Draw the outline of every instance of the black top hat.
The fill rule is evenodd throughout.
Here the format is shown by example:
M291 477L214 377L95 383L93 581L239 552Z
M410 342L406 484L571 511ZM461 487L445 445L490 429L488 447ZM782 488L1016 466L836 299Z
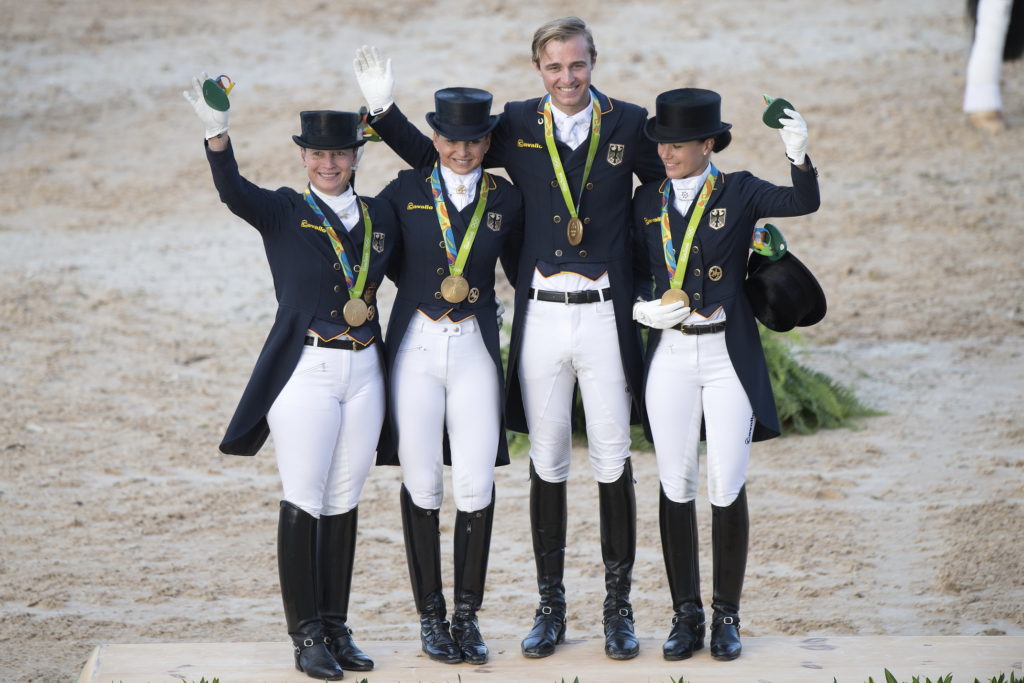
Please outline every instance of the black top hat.
M663 143L682 142L712 138L730 129L732 124L722 122L720 116L721 98L718 93L708 90L693 88L683 88L660 93L656 99L656 116L648 120L644 128L647 137L656 142Z
M301 128L301 136L291 136L295 142L304 148L326 150L334 150L358 147L366 143L358 129L362 118L358 113L329 110L316 110L300 112Z
M789 331L795 326L810 326L820 321L825 315L827 306L824 292L808 268L789 251L776 262L755 252L749 258L744 288L756 318L766 327L777 332Z
M438 90L435 94L435 112L426 113L426 119L431 128L439 134L451 140L460 141L474 140L482 137L494 129L498 122L499 116L490 116L490 109L493 97L489 92L480 89L463 87L454 87Z

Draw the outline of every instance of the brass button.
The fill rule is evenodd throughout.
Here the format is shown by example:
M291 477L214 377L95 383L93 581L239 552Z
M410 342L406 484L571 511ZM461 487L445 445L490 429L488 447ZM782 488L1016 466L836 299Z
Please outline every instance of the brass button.
M586 185L586 189L588 190L592 190L593 188L593 184L592 182L588 182Z
M333 287L333 291L336 293L340 293L341 289L341 287L340 285L336 285Z
M353 267L353 271L357 273L361 270L361 264L355 264Z
M561 222L561 216L557 215L556 214L553 218L554 223L556 223L556 224Z
M341 270L341 265L339 262L335 262L333 265L334 270L339 271L337 270Z
M438 243L440 248L445 249L445 243L443 240Z
M693 254L696 254L700 252L699 246L695 245L694 245L691 250Z
M583 220L584 224L589 224L591 219L589 218L591 217L585 217Z
M332 310L330 313L330 314L332 318L336 318L339 317L339 311L337 310Z
M699 277L701 276L702 272L700 268L695 268L693 271L693 275Z
M435 301L436 300L440 300L442 297L442 295L440 291L436 291L434 294Z
M444 275L444 268L443 268L440 267L436 269L436 274L439 275Z
M585 258L588 256L588 252L585 250L580 250L579 255L579 256Z
M698 301L701 299L701 295L698 291L697 293L694 293L692 298L696 301Z
M552 188L557 187L558 187L558 184L557 179L553 179L550 183Z
M560 249L556 249L554 253L554 254L556 257L560 257L563 255L563 251Z

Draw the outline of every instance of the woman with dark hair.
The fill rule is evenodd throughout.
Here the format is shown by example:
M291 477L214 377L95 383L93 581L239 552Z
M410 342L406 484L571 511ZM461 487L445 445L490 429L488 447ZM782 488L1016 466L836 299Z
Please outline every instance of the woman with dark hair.
M283 491L279 516L277 546L280 585L288 631L293 643L296 668L317 679L340 680L344 670L369 671L375 664L353 642L347 618L356 539L358 501L374 457L385 414L385 379L375 293L384 275L396 228L394 216L388 203L356 195L351 183L363 138L360 114L341 111L305 111L300 113L301 135L293 136L309 181L303 193L284 187L273 190L258 187L240 175L228 134L228 100L205 74L184 94L206 128L206 154L221 202L260 233L274 281L278 307L274 323L220 447L225 454L254 455L272 432Z
M698 487L698 445L706 432L708 493L712 509L713 590L710 650L715 659L732 660L740 655L739 604L746 562L749 524L744 482L751 442L776 437L780 429L754 314L744 290L751 239L756 220L771 216L793 216L811 213L820 205L816 173L806 156L807 128L801 115L787 108L780 129L791 164L792 187L778 187L744 171L722 174L711 160L711 154L723 151L731 142L730 124L721 122L719 94L707 90L688 88L661 93L656 100L656 116L648 121L644 133L657 144L667 177L638 187L633 202L635 250L639 282L651 283L653 299L634 304L634 319L650 328L645 370L644 420L656 451L661 487L659 514L664 556L674 610L671 631L662 653L667 660L685 659L704 646L705 622L699 582L695 499ZM822 306L812 306L802 325L823 314Z
M500 304L494 290L496 261L504 254L517 252L523 223L522 193L505 179L483 172L482 165L498 117L490 114L492 95L482 89L455 87L435 92L435 111L426 115L438 159L428 167L402 171L378 196L391 204L401 227L389 273L398 288L387 330L386 355L390 379L390 427L379 457L382 463L402 465L401 512L412 588L420 622L421 648L430 658L441 662L483 664L489 652L479 629L477 611L482 605L494 512L494 467L509 463L502 412L503 371L500 354ZM443 464L450 464L456 515L454 530L454 610L449 623L441 575L438 513L443 501Z

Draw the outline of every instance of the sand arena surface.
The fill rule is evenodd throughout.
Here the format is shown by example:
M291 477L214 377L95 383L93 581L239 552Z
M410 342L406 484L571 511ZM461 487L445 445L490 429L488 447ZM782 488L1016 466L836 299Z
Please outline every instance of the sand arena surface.
M379 10L314 2L180 2L153 4L4 0L0 52L0 180L0 335L0 681L69 681L97 643L286 640L273 552L279 488L271 445L253 459L222 456L216 447L274 316L273 288L257 234L218 203L203 154L202 127L180 93L201 69L235 78L231 130L242 172L264 187L302 186L305 177L292 140L302 108L354 108L361 104L350 62L358 44L376 44L394 59L399 104L420 124L437 88L456 84L488 88L498 102L540 95L541 83L528 61L531 32L545 20L575 11L591 23L600 53L593 83L608 94L652 108L656 93L676 86L710 87L721 92L735 141L715 162L724 171L747 169L777 183L789 182L782 142L759 121L762 93L785 96L798 106L810 125L810 154L820 171L823 206L815 216L779 222L796 253L813 268L829 297L829 316L806 334L805 362L849 384L864 401L888 413L845 430L756 444L749 473L752 544L743 607L744 631L750 635L1024 634L1024 574L1019 566L1024 484L1022 259L1024 69L1019 62L1003 69L1008 133L993 139L968 127L959 109L969 37L960 3L859 1L703 4L655 2L619 7L604 3L398 2ZM377 467L365 488L350 622L360 639L416 638L416 619L407 578L398 506L399 470ZM520 638L530 626L536 599L527 518L527 459L500 470L491 572L481 623L487 637ZM594 486L584 452L578 449L572 475L567 580L572 637L599 637L603 590ZM671 614L657 529L657 474L651 454L636 454L640 537L633 595L639 633L645 637L666 635ZM382 144L365 153L359 191L376 193L402 166ZM704 594L710 598L710 514L701 492ZM442 520L446 554L455 510L446 501Z

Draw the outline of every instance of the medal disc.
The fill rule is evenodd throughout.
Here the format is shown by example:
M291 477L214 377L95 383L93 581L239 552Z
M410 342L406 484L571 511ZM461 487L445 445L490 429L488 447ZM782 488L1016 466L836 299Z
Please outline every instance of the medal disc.
M467 296L469 292L469 282L462 276L449 275L441 282L441 292L444 299L451 303L458 303L464 300Z
M212 79L207 79L203 82L202 89L205 102L212 108L218 111L227 111L229 108L229 102L227 94L220 84Z
M574 217L569 220L567 228L567 238L570 245L575 246L579 245L581 243L583 235L583 223L578 217Z
M689 298L687 294L680 289L669 288L661 297L661 305L665 305L677 302L682 302L685 306L689 306Z
M362 325L368 320L368 307L362 299L355 298L348 301L343 308L343 316L346 322L353 327L357 327Z

